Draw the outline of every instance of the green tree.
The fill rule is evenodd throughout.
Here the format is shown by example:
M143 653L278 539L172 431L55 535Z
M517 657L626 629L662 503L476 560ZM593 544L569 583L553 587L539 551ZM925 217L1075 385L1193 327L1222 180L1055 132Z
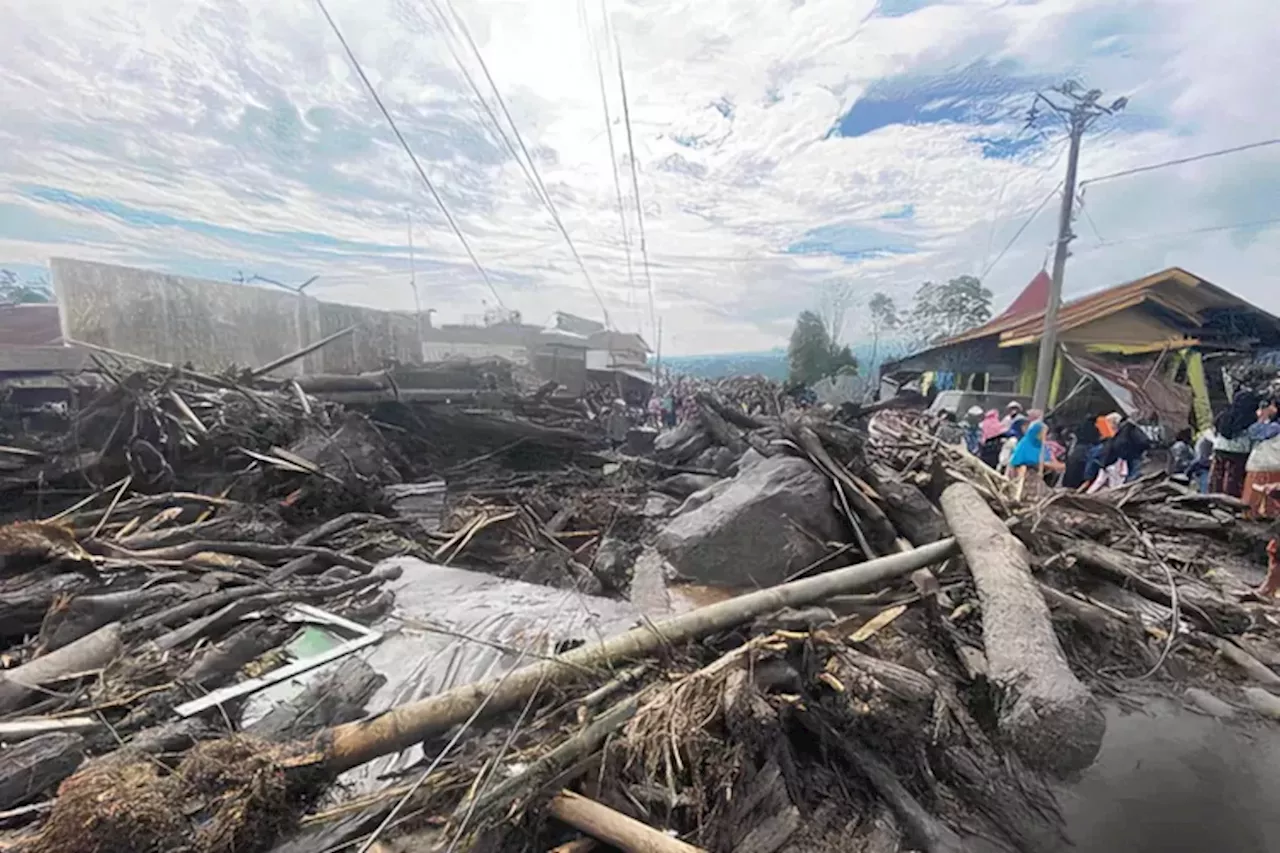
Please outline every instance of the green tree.
M872 348L870 362L870 369L874 370L878 364L880 339L887 333L891 333L899 329L901 325L901 319L895 301L883 292L876 292L870 299L868 305L868 323L872 339Z
M942 284L927 281L918 289L907 323L913 342L917 347L926 347L962 333L990 320L992 316L992 294L973 276L963 275Z
M850 348L833 342L824 319L812 311L803 311L798 317L790 339L788 354L791 381L809 385L825 377L837 374L857 374L858 363Z

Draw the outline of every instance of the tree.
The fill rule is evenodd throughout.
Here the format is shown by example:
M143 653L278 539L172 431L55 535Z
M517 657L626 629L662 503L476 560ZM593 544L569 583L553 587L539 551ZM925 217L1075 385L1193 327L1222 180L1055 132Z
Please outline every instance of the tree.
M815 311L803 311L798 317L789 343L788 354L791 381L807 385L834 374L857 375L858 363L850 348L834 342L823 319Z
M53 292L46 280L41 277L25 281L10 269L0 269L0 303L17 304L34 304L49 303L54 301Z
M908 321L908 329L916 347L925 347L954 336L984 323L992 318L992 294L973 276L963 275L943 284L926 282L918 289Z
M872 340L872 348L870 362L872 370L878 365L879 347L881 338L885 333L896 331L901 325L901 321L896 304L892 298L882 292L877 292L870 299L868 305L868 319Z
M824 324L831 342L838 343L842 340L848 312L856 300L856 290L853 284L847 281L832 281L825 284L819 299L818 314Z

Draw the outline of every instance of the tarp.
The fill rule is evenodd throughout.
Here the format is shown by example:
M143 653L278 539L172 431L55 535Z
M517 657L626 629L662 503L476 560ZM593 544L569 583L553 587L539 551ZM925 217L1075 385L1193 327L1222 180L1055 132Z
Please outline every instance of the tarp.
M1165 375L1169 360L1168 354L1157 354L1140 361L1110 362L1070 349L1063 349L1067 360L1083 375L1091 377L1117 404L1121 412L1133 419L1158 418L1161 425L1172 432L1189 423L1193 394L1190 388L1177 383Z

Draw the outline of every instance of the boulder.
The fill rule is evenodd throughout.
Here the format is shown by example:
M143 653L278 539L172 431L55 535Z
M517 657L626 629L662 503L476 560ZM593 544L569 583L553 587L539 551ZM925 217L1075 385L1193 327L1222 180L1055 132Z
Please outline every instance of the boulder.
M640 456L647 455L653 452L655 443L658 436L657 431L650 427L633 427L626 433L625 448L627 453L634 456Z
M721 480L711 476L688 473L680 473L667 478L655 485L656 490L669 495L680 498L685 498L695 493L713 486Z
M807 461L792 457L764 458L742 471L738 476L717 486L709 500L683 510L657 535L656 547L681 576L706 583L767 587L784 582L788 576L823 557L826 551L819 542L842 538L842 524L833 507L831 482Z

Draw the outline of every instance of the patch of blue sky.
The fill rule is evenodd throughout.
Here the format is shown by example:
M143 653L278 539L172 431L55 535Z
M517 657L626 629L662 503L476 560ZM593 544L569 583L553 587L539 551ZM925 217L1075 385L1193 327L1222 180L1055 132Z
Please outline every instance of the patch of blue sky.
M29 205L0 203L0 238L16 241L47 244L61 244L69 242L115 242L116 238L108 229L85 223L70 222L64 218L41 215Z
M916 210L914 204L907 204L898 209L882 215L880 218L884 220L910 220L914 218Z
M943 123L989 125L1020 118L1026 109L1025 94L1032 92L1049 81L1017 73L1012 64L981 61L947 74L925 77L910 75L877 82L838 120L829 135L859 137L889 126Z
M784 251L790 254L825 254L836 255L849 260L862 260L893 255L913 254L916 249L902 241L901 237L870 228L860 226L835 224L817 227L805 233L802 238L788 245Z
M979 135L968 137L969 142L981 145L982 149L982 156L986 159L1011 160L1016 158L1023 153L1030 150L1039 148L1043 141L1040 136L1033 134L1029 134L1019 137L997 136L985 136Z
M136 228L153 229L171 228L200 236L226 241L245 248L271 252L306 250L327 250L337 253L359 253L375 255L402 254L407 250L405 246L347 240L316 232L300 231L265 231L257 232L217 225L164 212L139 208L110 199L87 196L59 188L39 185L22 185L17 188L31 199L69 209L92 212Z
M875 13L878 17L891 18L902 17L933 5L937 5L936 0L879 0Z

